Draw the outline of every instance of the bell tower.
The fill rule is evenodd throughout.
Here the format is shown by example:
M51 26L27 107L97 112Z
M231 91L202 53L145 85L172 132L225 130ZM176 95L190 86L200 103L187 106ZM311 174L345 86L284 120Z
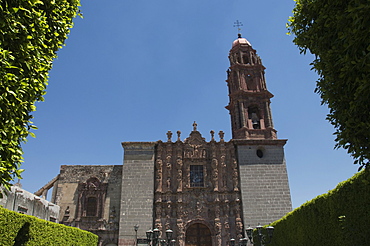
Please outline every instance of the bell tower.
M286 139L278 139L273 124L270 106L270 100L273 96L267 89L265 78L265 69L260 58L247 39L243 38L238 33L238 37L233 43L229 55L230 66L227 72L227 83L229 91L229 103L226 107L229 111L231 117L232 135L231 143L233 141L235 147L240 179L240 188L242 201L243 219L244 226L248 225L256 226L260 223L264 225L278 219L291 210L291 201L289 185L284 152L284 147L287 141Z
M232 135L232 139L277 139L276 132L273 126L272 117L270 107L270 100L273 96L267 89L265 79L265 69L260 58L247 39L241 37L241 34L238 34L238 38L233 42L232 47L229 53L230 66L227 72L228 76L226 81L229 89L229 103L226 107L231 115Z

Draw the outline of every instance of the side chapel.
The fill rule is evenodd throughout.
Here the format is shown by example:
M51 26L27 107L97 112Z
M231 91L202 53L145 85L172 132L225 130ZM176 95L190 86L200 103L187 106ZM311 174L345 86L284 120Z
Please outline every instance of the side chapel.
M237 241L245 236L245 229L249 226L265 225L278 219L291 210L291 200L284 154L284 146L287 140L278 139L274 128L270 106L270 100L273 96L266 88L264 66L249 41L239 35L233 43L229 54L230 66L227 72L227 84L229 92L229 103L226 107L231 117L232 139L225 141L223 132L210 131L211 139L208 143L198 130L195 121L190 136L182 140L179 130L174 137L169 130L166 141L146 142L123 142L124 154L124 165L62 165L60 173L53 181L37 191L41 194L54 186L52 201L60 206L60 223L81 228L97 234L100 238L99 245L108 246L145 244L145 234L148 229L158 228L163 238L167 229L173 230L173 236L178 246L227 246L233 237Z

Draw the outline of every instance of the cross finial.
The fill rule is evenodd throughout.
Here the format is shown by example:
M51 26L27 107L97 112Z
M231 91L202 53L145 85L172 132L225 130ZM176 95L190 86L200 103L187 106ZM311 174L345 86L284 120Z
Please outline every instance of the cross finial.
M197 131L197 124L194 120L193 127L193 131Z
M236 23L235 21L233 27L237 27L238 31L238 36L240 36L240 34L241 28L239 27L243 26L242 22L241 22L238 20L236 20Z

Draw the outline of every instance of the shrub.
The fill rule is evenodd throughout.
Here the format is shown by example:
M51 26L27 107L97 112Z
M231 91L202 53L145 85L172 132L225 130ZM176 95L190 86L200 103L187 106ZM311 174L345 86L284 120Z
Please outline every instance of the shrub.
M279 220L272 223L275 228L273 240L270 246L277 246L298 245L302 246L321 245L350 246L363 246L370 245L370 209L370 171L368 168L363 171L358 173L348 180L338 184L336 188L307 202L300 207L291 212Z
M0 245L5 246L19 246L23 245L28 246L42 246L46 245L65 246L90 246L97 245L98 241L98 236L92 233L75 228L39 219L33 216L20 214L0 207Z

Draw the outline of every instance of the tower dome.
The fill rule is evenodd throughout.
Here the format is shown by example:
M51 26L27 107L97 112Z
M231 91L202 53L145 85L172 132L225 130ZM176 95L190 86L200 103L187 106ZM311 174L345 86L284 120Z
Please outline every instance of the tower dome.
M238 35L238 39L237 39L232 43L232 47L234 47L239 44L242 45L246 45L244 44L251 46L250 42L246 39L241 37L241 36L240 32Z

